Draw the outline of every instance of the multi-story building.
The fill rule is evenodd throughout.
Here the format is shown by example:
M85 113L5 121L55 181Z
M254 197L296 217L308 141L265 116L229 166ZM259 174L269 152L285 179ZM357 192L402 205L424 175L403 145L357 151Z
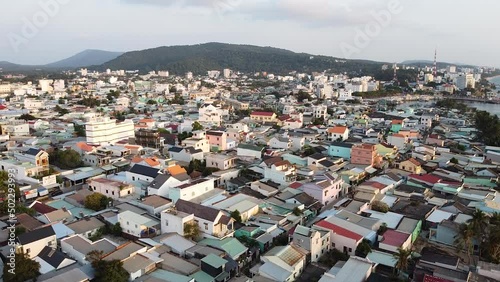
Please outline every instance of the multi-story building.
M165 138L161 137L159 132L155 130L141 129L135 132L135 144L140 145L144 147L157 148L163 148L164 146Z
M208 131L206 134L207 137L209 142L211 151L223 151L227 149L227 137L225 132L221 131Z
M35 173L31 175L33 176L40 175L44 173L49 171L49 154L43 150L31 148L23 152L17 152L13 155L16 160L21 163L29 162L31 164L23 166L27 169L31 166L30 165L34 166ZM25 175L28 176L30 175Z
M307 250L311 253L311 262L317 262L319 259L321 257L330 250L330 231L322 230L317 230L300 225L298 225L294 231L292 240L293 244Z
M210 154L206 156L206 166L208 167L212 167L217 168L221 170L226 170L231 168L235 166L236 158L236 157L230 155L220 154Z
M122 122L119 122L108 117L100 117L98 118L94 118L85 124L86 132L86 139L88 144L93 145L101 145L114 144L119 141L124 140L135 137L134 132L134 123L130 120L126 120Z
M315 118L319 118L326 119L327 113L327 106L325 105L316 105L318 106L313 106L313 117Z
M169 197L173 202L177 202L179 200L184 200L189 201L206 193L213 190L215 184L214 179L208 179L204 178L193 181L189 183L178 185L180 186L172 187L169 191Z
M304 192L315 199L319 201L322 205L326 205L331 202L337 200L343 196L347 192L344 186L344 182L341 177L337 175L333 175L329 173L326 173L324 179L323 177L317 178L312 182L304 184L302 187L303 192Z
M184 235L186 224L192 223L196 223L199 227L202 236L210 238L223 238L230 236L234 233L233 225L234 221L231 217L227 216L220 210L207 206L202 205L179 199L176 203L174 208L165 210L161 214L161 229L162 233L176 232L181 235Z
M377 151L375 145L369 144L357 144L359 145L354 145L351 150L351 163L354 164L373 166L377 163L377 158L378 156Z
M204 105L199 108L199 116L198 121L209 124L213 126L220 126L222 120L223 112L222 110L217 108L212 105Z
M290 183L296 181L297 176L297 172L295 166L290 163L291 162L285 160L281 160L281 158L276 158L276 160L270 159L264 162L263 161L264 171L264 177L276 183L283 184Z
M474 88L475 88L475 82L474 75L472 74L460 74L460 75L456 77L456 85L459 89Z

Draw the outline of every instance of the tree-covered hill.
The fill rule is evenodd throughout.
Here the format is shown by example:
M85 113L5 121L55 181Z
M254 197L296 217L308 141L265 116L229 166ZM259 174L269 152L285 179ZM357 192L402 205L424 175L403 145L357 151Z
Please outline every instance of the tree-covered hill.
M363 60L347 60L331 57L292 52L287 50L269 47L264 47L218 43L207 43L197 45L162 47L125 53L115 59L94 68L99 70L103 70L108 68L113 69L138 70L142 73L154 70L167 70L174 74L181 75L190 71L196 74L205 74L210 70L220 70L227 68L244 72L254 72L265 71L269 73L284 74L294 71L306 72L330 70L337 73L344 72L355 74L376 73L383 63Z

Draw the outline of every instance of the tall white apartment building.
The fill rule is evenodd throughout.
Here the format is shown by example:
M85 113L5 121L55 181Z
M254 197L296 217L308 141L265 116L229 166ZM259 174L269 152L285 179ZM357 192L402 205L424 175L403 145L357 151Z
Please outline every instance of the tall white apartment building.
M460 89L464 89L469 87L471 88L475 88L475 82L474 75L472 74L462 74L457 77L456 78L456 86Z
M86 132L86 139L88 144L93 145L101 145L114 144L119 141L133 137L134 137L134 124L132 120L126 120L122 122L105 117L98 117L92 119L85 124Z

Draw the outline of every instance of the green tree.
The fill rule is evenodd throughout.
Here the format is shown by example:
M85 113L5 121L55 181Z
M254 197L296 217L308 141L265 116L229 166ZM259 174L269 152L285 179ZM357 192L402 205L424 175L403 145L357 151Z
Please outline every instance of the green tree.
M372 250L370 243L371 242L366 239L363 239L362 241L357 247L355 251L356 256L364 257L365 258Z
M40 264L36 261L30 259L27 254L21 253L17 253L15 256L15 269L13 269L7 264L4 265L3 276L4 281L9 282L22 282L35 280L40 274Z
M111 233L116 236L121 236L123 231L122 232L122 228L119 222L118 222L113 225L112 225L111 229Z
M85 125L82 125L74 124L74 129L76 136L80 137L84 137L86 136L86 132Z
M398 248L398 252L393 254L393 256L396 260L395 270L399 273L407 270L409 263L409 258L411 254L411 250L404 249L402 248Z
M303 214L303 211L297 207L295 207L292 212L295 216L299 216Z
M496 225L492 225L489 230L486 242L484 244L485 255L488 260L492 262L497 264L500 263L500 226Z
M388 228L386 223L382 223L377 232L378 235L380 235L384 234L387 230Z
M473 248L474 229L473 228L471 224L468 224L464 223L459 226L459 230L456 238L454 242L455 245L458 251L465 251L470 261L470 256L472 252Z
M242 222L242 218L240 213L237 209L230 213L231 218L233 218L236 222L240 223Z
M17 119L30 121L32 120L36 120L37 118L30 114L23 114Z
M74 150L70 149L68 150L57 150L50 154L50 161L60 167L64 169L71 169L79 167L83 165L80 154Z
M85 207L92 210L99 211L104 209L108 206L110 198L109 198L102 194L98 193L94 193L87 196L86 197L84 203Z
M58 105L56 105L55 108L54 108L57 113L58 111L59 116L62 116L69 113L69 110L68 110L64 108L62 108Z
M375 211L384 212L382 213L387 213L389 211L389 207L386 203L379 201L373 201L372 204L372 209Z
M125 282L129 281L130 274L123 268L123 263L119 260L110 260L112 261L104 260L97 260L93 265L95 272L95 279L92 281L103 282L107 282L111 281L116 282Z
M482 245L485 241L487 238L488 227L489 223L489 219L484 212L478 209L477 209L472 213L472 218L468 220L468 222L473 230L474 234L474 238ZM481 247L480 250L481 252Z
M153 100L148 100L147 103L149 105L156 105L157 103L157 101Z
M86 260L91 263L92 267L93 266L100 260L101 260L104 255L104 252L101 250L91 250L86 256Z
M199 225L196 222L192 221L192 222L185 223L184 226L183 230L184 232L184 237L194 240L195 240L199 237L201 232L200 231Z
M195 121L192 125L193 131L202 130L205 128L197 121Z
M454 157L450 159L450 162L456 164L458 164L459 161Z
M311 100L311 98L310 94L302 90L300 90L297 95L297 97L296 97L298 102L303 102L305 100Z
M171 132L164 128L158 128L158 131L159 133L170 134Z
M497 115L491 115L485 111L477 111L474 118L475 124L476 129L478 130L476 134L478 140L483 142L487 145L492 146L500 146L500 121Z

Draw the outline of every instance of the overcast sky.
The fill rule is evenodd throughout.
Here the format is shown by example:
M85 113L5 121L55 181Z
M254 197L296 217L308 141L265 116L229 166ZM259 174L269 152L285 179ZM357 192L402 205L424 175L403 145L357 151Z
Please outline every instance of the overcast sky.
M500 67L498 26L500 26L500 0L422 0L416 1L402 0L99 0L17 0L2 4L2 15L0 19L0 60L23 64L44 64L68 57L86 49L99 49L113 51L129 51L163 46L218 42L246 44L284 48L297 52L392 62L417 59L433 60L434 50L437 46L439 61L467 63ZM49 9L41 7L41 3L57 3Z

